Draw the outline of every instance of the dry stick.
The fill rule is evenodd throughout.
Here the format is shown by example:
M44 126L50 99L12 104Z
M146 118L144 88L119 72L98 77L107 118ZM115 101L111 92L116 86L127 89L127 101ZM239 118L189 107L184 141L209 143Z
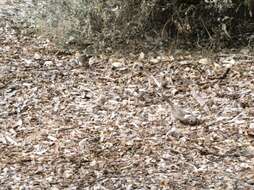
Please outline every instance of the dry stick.
M161 37L165 36L164 35L165 30L167 26L171 20L172 19L168 19L164 25L161 32Z
M209 36L210 40L214 40L213 39L210 33L204 23L203 19L201 18L200 17L203 27L204 27L206 31Z
M211 79L215 79L222 80L226 78L230 70L230 68L227 68L226 70L221 76L209 78Z
M222 76L221 76L217 78L221 80L226 78L230 70L230 68L227 68L225 72L224 72Z

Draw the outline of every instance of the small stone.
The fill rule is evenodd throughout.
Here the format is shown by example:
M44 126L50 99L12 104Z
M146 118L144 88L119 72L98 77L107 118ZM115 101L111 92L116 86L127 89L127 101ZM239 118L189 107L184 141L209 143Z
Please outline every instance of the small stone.
M41 55L37 53L34 54L34 59L37 60L41 59Z
M125 65L121 62L113 62L112 65L112 69L117 69L123 67Z
M190 64L190 62L186 60L181 60L183 61L179 61L178 64L182 65L186 65Z
M161 60L161 59L157 57L155 58L151 58L150 61L151 63L156 64L160 62Z
M209 60L207 58L203 58L199 60L198 63L203 64L205 65L209 63Z
M142 52L141 52L138 59L140 61L144 59L145 58L145 54Z
M52 67L53 65L53 61L45 61L44 64L44 66L48 67Z
M247 134L252 137L254 137L254 123L252 123L248 126L250 127L247 129Z

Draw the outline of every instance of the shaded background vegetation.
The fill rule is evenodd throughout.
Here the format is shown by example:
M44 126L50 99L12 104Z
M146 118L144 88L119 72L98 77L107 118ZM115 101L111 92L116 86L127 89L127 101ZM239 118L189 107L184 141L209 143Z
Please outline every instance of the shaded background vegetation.
M247 45L253 45L253 38L254 20L251 16L252 0L231 0L218 1L206 0L192 0L188 1L180 0L130 0L126 1L116 0L50 0L36 1L30 9L30 13L28 17L41 34L50 38L63 48L68 49L72 48L85 49L88 47L93 51L102 51L117 48L140 41L142 42L157 43L158 46L168 45L173 41L188 47L207 47L218 48Z

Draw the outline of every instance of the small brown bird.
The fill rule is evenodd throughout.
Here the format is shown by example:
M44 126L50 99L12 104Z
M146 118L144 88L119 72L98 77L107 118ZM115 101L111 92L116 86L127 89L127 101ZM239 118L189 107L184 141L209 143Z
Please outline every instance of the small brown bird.
M171 108L171 111L174 118L182 123L182 124L187 125L192 125L190 126L199 125L201 122L201 120L192 113L190 112L186 112L188 111L184 110L176 105L172 102L166 97L165 96L163 97L164 101L168 102Z
M83 54L78 56L78 60L81 65L86 67L86 68L90 67L89 62L89 60L92 56L91 55Z

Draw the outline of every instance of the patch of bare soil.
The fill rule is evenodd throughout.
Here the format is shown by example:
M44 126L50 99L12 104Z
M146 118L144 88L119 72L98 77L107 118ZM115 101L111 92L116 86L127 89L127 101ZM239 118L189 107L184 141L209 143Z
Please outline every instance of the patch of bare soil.
M173 54L167 51L125 56L117 55L110 56L101 55L80 63L74 55L61 54L50 42L28 32L23 28L17 27L9 15L1 18L0 25L0 177L1 189L145 189L254 189L254 183L254 76L254 55L248 48L240 50L229 50L215 54L209 54L195 51L191 52L178 50Z

